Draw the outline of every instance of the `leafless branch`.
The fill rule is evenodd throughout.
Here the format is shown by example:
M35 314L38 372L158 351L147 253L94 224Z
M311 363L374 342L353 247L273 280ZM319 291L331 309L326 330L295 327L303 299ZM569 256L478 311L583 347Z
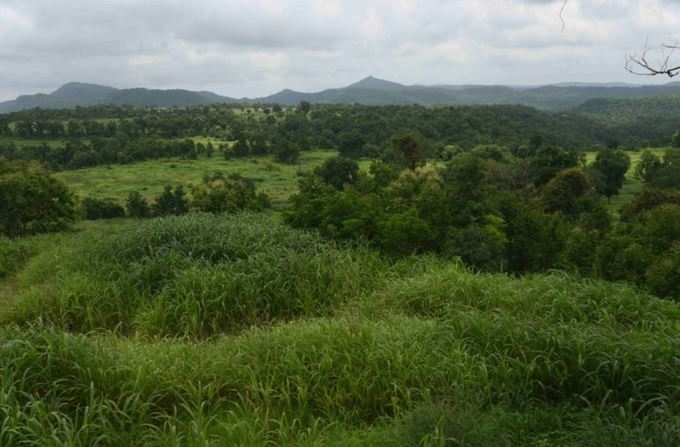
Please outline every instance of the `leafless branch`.
M626 56L625 68L629 73L640 76L666 76L673 78L680 75L680 65L676 65L674 61L675 52L680 49L680 42L674 43L666 43L657 48L651 49L646 42L644 49L639 54L630 54ZM566 26L564 14L570 0L564 0L560 12L560 19L562 22L562 32ZM651 60L650 53L656 51L660 52L660 57Z
M676 50L680 49L680 46L676 44L665 44L656 49L650 49L648 45L638 54L631 54L627 56L626 61L625 68L629 73L640 76L655 76L664 75L672 78L680 75L680 65L675 65L672 63L674 54ZM654 62L650 58L650 53L654 51L661 51L661 55Z

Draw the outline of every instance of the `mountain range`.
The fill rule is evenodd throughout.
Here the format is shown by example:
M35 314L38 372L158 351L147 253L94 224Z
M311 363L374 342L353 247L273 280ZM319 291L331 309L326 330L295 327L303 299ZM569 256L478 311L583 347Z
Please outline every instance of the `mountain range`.
M180 107L228 103L250 103L295 105L303 101L322 104L406 105L417 104L426 106L516 104L534 107L541 110L560 111L580 106L592 99L632 99L680 95L680 82L674 82L655 86L646 85L611 83L566 83L534 87L526 86L518 87L498 85L404 85L370 76L349 86L312 93L306 93L287 89L267 97L234 99L205 91L147 89L143 88L121 89L93 84L79 83L68 83L49 94L23 95L14 100L0 103L0 114L35 108L54 109L105 104L150 107Z

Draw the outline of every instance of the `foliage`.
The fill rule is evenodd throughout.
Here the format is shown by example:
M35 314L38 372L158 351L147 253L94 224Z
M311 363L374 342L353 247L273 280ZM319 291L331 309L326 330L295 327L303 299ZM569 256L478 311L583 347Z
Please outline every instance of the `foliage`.
M100 199L88 197L82 200L80 205L82 212L84 218L88 220L111 219L116 218L125 217L125 209L115 201L112 199Z
M319 167L315 170L315 174L321 178L326 183L341 191L344 186L353 184L358 180L359 172L359 165L353 160L341 157L335 157L327 160Z
M525 166L502 148L485 146L457 156L440 168L432 165L411 169L412 165L399 174L396 168L383 163L374 163L370 169L371 176L361 175L354 184L345 183L341 191L322 178L324 170L303 177L299 184L299 193L291 198L292 210L285 215L288 223L301 228L317 228L324 236L335 239L364 239L393 257L433 251L449 258L460 258L468 265L484 271L511 271L519 273L547 270L558 264L566 235L561 228L567 224L560 216L551 217L550 213L558 211L571 220L570 225L590 228L596 220L579 220L584 216L603 211L585 174L575 168L559 174L540 194L533 193L530 179L525 176L525 183L518 185L516 173Z
M427 148L423 136L418 133L410 132L406 132L393 137L391 141L391 159L398 165L414 170L425 162L427 155Z
M673 149L668 149L661 160L656 155L649 153L643 153L640 163L636 169L636 175L647 185L656 188L680 188L680 151Z
M185 214L189 211L189 202L186 197L186 193L181 185L174 187L166 185L162 194L157 197L153 205L153 213L157 216L177 216Z
M146 198L136 191L132 191L128 196L126 202L126 212L129 217L138 218L145 218L150 217L152 211L150 207Z
M0 233L10 237L16 237L39 233L59 231L68 227L75 220L75 205L73 197L66 185L56 179L47 172L37 166L12 163L3 163L0 158Z
M198 211L214 213L234 212L247 210L252 211L258 211L270 206L269 198L262 193L257 194L254 182L237 174L226 175L217 172L204 178L203 184L193 187L191 191L192 198L191 207Z
M634 172L635 177L641 181L648 184L652 183L663 165L661 160L655 154L650 151L646 150L642 154Z
M631 164L630 157L622 150L609 149L598 152L593 167L599 175L601 182L597 185L601 194L608 198L618 194L622 187L627 173Z

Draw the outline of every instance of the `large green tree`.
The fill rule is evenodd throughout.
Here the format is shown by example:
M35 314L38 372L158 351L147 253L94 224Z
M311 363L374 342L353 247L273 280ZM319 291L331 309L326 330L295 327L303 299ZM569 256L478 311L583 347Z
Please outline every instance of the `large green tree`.
M600 193L609 198L619 193L624 183L626 174L630 168L631 162L630 158L623 150L610 149L599 151L592 166L598 174L597 188Z

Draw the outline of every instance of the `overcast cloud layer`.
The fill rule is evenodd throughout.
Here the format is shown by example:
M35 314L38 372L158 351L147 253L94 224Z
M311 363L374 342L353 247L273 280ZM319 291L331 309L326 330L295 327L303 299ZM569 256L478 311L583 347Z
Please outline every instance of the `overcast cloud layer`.
M68 81L91 82L121 87L182 88L213 91L234 97L267 95L284 88L312 91L346 85L370 74L403 83L440 84L541 84L569 81L606 82L667 82L663 79L636 78L623 70L625 53L641 48L645 43L656 44L680 37L680 0L570 0L564 14L564 32L559 13L563 0L91 0L0 0L0 99L12 99L19 94L51 91Z

